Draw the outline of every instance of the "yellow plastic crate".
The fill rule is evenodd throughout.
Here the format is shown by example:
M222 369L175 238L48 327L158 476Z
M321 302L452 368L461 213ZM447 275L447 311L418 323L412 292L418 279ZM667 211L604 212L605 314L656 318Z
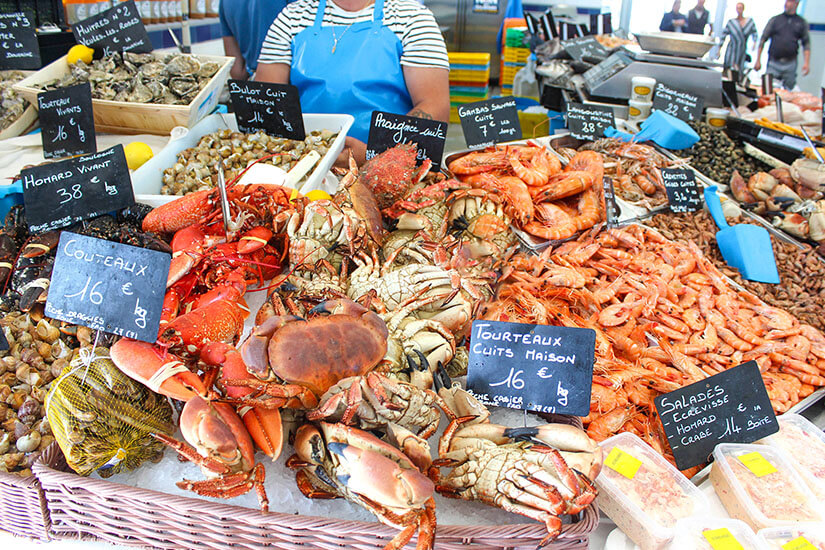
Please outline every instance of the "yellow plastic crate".
M490 53L456 52L448 52L449 62L452 64L456 64L489 65L490 61Z
M530 54L529 48L504 47L504 61L508 63L526 63L527 60Z
M458 114L458 110L457 107L451 107L450 109L450 113L449 122L452 123L460 123L460 118Z
M453 81L468 82L489 82L490 72L489 67L485 71L463 70L450 70L449 75L449 79Z
M517 112L522 132L523 138L535 138L549 135L549 120L547 114L541 113L526 113L522 111Z
M477 101L481 101L488 98L487 97L488 94L483 97L475 96L471 96L451 95L450 100L451 104L460 103L471 103Z
M522 67L504 67L500 80L500 84L503 86L508 85L512 85L515 76L518 71Z

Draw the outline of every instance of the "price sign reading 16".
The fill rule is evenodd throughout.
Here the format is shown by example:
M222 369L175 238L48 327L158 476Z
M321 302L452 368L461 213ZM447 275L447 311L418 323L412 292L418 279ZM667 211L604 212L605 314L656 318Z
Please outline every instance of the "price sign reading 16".
M514 389L519 390L523 389L525 385L524 381L521 377L521 375L524 371L520 369L514 372L515 369L511 367L508 376L503 380L499 382L495 383L490 383L489 386L493 387L505 385Z
M73 294L64 294L64 298L71 298L78 297L82 302L86 297L87 290L89 291L88 298L91 303L95 305L100 305L103 301L103 294L96 290L104 281L99 281L93 284L90 291L89 286L91 283L91 277L89 276L82 290Z

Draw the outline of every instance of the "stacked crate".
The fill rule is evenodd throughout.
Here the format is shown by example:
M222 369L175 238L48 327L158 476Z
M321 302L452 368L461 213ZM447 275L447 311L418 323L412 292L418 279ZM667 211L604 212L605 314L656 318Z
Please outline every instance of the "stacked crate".
M456 52L449 53L450 69L449 77L450 83L450 99L451 103L450 122L455 123L460 122L457 110L459 105L483 100L488 97L489 89L490 65L490 53L482 53Z
M526 27L510 27L506 31L502 54L502 68L501 72L500 83L502 89L501 96L512 95L512 88L515 75L521 68L525 66L530 53L526 36L527 31Z

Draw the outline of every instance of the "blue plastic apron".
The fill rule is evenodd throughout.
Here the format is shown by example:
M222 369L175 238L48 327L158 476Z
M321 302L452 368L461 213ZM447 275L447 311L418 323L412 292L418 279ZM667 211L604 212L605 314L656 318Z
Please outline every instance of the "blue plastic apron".
M404 115L412 109L412 101L406 86L401 64L402 44L398 37L388 28L383 25L383 0L376 0L372 22L355 23L350 26L321 26L327 0L320 0L314 24L296 35L292 44L292 62L289 81L299 89L302 111L308 113L347 113L356 117L348 135L367 143L372 111L377 110Z

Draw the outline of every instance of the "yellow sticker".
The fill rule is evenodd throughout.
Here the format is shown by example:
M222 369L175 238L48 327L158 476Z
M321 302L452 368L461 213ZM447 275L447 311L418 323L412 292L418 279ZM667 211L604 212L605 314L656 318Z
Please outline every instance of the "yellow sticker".
M629 479L633 479L642 463L640 460L616 447L613 447L604 463L607 466L625 477Z
M802 536L800 536L782 545L782 550L817 550L815 546Z
M741 455L738 458L753 474L760 478L766 475L774 473L778 471L773 465L758 452L753 452Z
M651 90L649 87L642 86L638 86L633 90L638 94L644 96L650 94Z
M707 530L702 534L714 550L744 550L743 546L738 541L727 528L719 528L721 529Z

